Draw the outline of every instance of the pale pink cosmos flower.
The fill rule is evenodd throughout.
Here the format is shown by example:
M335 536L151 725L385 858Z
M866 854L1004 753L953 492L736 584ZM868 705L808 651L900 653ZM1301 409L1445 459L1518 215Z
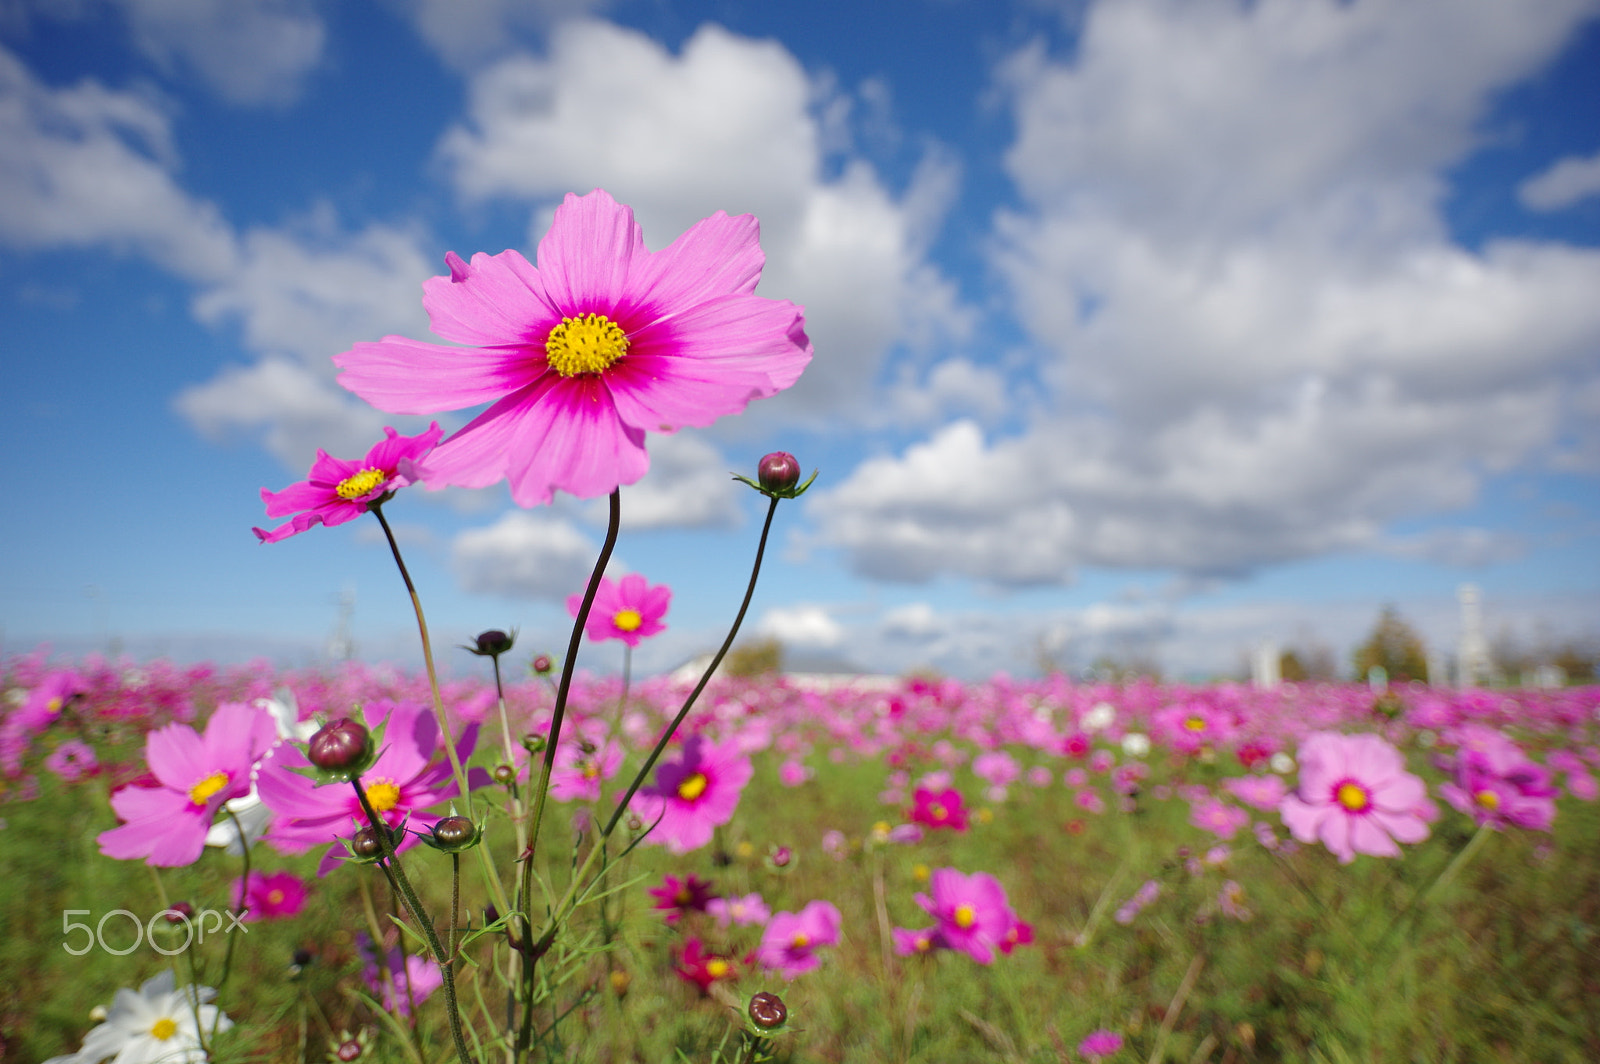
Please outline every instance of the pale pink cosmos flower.
M386 1011L401 1017L409 1016L413 1004L420 1006L429 996L443 985L443 972L436 962L414 953L404 955L398 946L385 952L381 967L370 936L362 934L357 942L364 961L363 978L372 994L378 999Z
M842 919L839 910L830 902L818 900L809 903L798 913L780 912L773 915L767 925L755 954L759 963L787 979L814 969L821 964L816 952L819 948L838 944Z
M1191 806L1190 824L1212 833L1223 839L1230 839L1242 828L1250 822L1250 814L1244 810L1229 805L1214 798L1207 798Z
M667 626L660 621L669 608L672 595L670 587L664 584L652 586L640 574L629 574L616 581L603 576L585 625L585 633L592 642L619 639L628 647L637 647L643 639L664 631ZM567 607L570 615L576 617L581 607L583 594L568 596Z
M1248 805L1263 811L1276 810L1287 792L1287 786L1280 777L1273 775L1251 775L1240 777L1232 777L1225 780L1222 785L1228 792Z
M993 962L996 949L1001 947L1017 924L1016 916L1009 906L1004 888L994 876L981 872L967 875L954 868L941 868L933 872L930 878L931 895L919 893L914 896L917 904L936 919L939 937L946 947L966 953L979 963L988 964Z
M770 917L769 908L760 894L753 892L743 896L732 896L713 898L707 902L706 912L717 921L719 927L726 928L732 925L757 926L765 924Z
M377 815L392 828L406 821L410 830L397 849L403 851L417 844L415 832L429 830L441 816L426 811L458 795L449 762L443 757L433 759L440 746L439 726L433 712L417 703L373 701L362 707L367 726L374 729L386 719L380 752L374 764L361 776L361 784ZM352 785L321 785L293 770L309 765L297 747L285 746L264 766L257 779L258 793L276 816L265 838L281 851L298 854L319 845L332 843L318 868L320 876L337 867L346 853L337 840L350 837L369 823ZM459 759L466 763L476 743L477 724L463 729L456 746ZM469 769L469 787L488 785L490 778L482 768Z
M1437 815L1422 780L1407 771L1401 754L1382 738L1371 734L1345 735L1333 732L1316 732L1303 741L1299 753L1300 779L1298 791L1283 798L1279 815L1297 840L1308 843L1319 840L1344 863L1350 863L1357 853L1379 856L1400 856L1398 842L1417 843L1428 837L1427 821Z
M711 841L714 828L731 820L743 790L754 772L750 759L741 753L736 740L716 745L697 735L685 741L680 759L659 761L653 783L640 789L630 805L647 825L658 823L647 839L665 845L672 854L687 853Z
M119 859L143 858L152 866L175 867L191 864L200 857L213 819L224 802L250 793L252 767L276 741L276 727L270 713L241 703L222 703L212 715L202 736L186 725L174 723L147 733L146 760L158 786L126 786L112 793L111 805L124 824L97 836L102 854Z
M44 765L67 783L75 782L87 775L92 775L98 771L99 765L94 750L80 740L70 739L61 743L45 760Z
M447 254L450 274L424 282L424 305L433 331L458 348L390 336L335 357L342 384L383 411L429 413L493 404L431 454L423 476L428 487L481 487L506 479L519 506L548 504L556 489L591 498L637 481L648 468L644 434L705 426L794 384L813 355L799 306L754 295L764 263L756 218L717 213L699 222L660 252L649 252L631 210L599 189L585 196L568 195L538 247L536 267L514 251L474 255L470 263Z
M401 436L395 428L385 427L385 438L373 446L362 460L337 460L319 448L307 479L276 493L263 488L260 493L270 518L295 515L290 521L269 532L260 528L252 529L260 542L277 542L321 524L330 527L351 521L383 499L384 494L409 485L417 479L416 464L436 446L443 432L436 422L418 436Z
M564 802L579 800L594 801L600 799L603 783L616 775L625 758L623 746L607 737L607 728L603 721L592 719L580 725L578 736L563 736L557 747L551 774L549 795L554 800Z

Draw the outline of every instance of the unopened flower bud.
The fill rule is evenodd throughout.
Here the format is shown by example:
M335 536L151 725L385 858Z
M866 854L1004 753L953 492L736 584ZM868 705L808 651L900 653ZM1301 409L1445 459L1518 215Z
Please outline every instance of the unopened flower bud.
M511 783L516 777L516 771L513 766L506 764L501 764L494 769L493 776L496 782L503 785Z
M515 633L509 634L499 629L490 629L475 636L474 645L463 648L477 655L484 656L497 656L511 650L515 640Z
M350 1040L341 1044L336 1051L337 1059L342 1062L354 1062L362 1055L363 1048L356 1040Z
M526 734L522 740L522 744L527 751L531 754L538 754L545 750L547 743L546 739L543 735L535 734Z
M311 763L318 768L329 771L347 771L362 765L372 753L372 735L363 724L350 718L342 718L321 727L310 739L307 756Z
M374 860L383 855L382 845L372 826L360 828L350 843L350 847L355 856L364 860Z
M531 665L532 671L539 676L548 675L553 669L553 661L548 655L540 654L533 658Z
M179 901L174 903L163 913L163 917L166 922L172 924L177 924L189 921L194 915L193 905L185 901Z
M478 829L470 818L458 815L452 815L440 819L433 827L431 835L434 846L446 852L458 852L470 848L478 839Z
M761 991L751 997L748 1007L748 1014L752 1022L759 1028L770 1031L783 1026L787 1019L787 1009L781 998L772 992Z
M758 479L762 489L773 492L782 492L793 488L799 483L801 469L797 459L791 454L779 451L768 454L761 459L758 468Z

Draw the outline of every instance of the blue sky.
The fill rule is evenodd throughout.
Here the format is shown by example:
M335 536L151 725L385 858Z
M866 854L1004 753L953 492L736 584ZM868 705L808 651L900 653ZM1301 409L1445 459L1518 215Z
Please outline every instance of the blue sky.
M418 664L406 598L371 519L261 547L259 489L301 480L316 448L359 457L389 423L414 433L427 419L383 416L337 386L331 356L391 332L430 339L419 288L451 252L533 250L563 194L603 187L634 209L653 248L717 209L759 216L768 263L759 294L803 303L817 356L797 387L705 430L650 437L652 471L623 493L624 532L614 566L675 588L669 631L639 649L636 668L662 670L716 644L738 601L759 526L760 500L728 478L778 448L823 471L809 496L784 506L747 632L779 635L795 654L886 672L923 666L962 676L1032 672L1041 650L1074 667L1106 654L1154 659L1177 677L1233 673L1260 641L1325 646L1342 659L1390 602L1447 655L1459 637L1456 588L1481 586L1489 632L1530 644L1600 635L1600 1L887 0L881 4L544 0L5 0L0 6L0 351L11 429L0 570L0 647L238 660L260 653L296 665L319 659L347 593L361 656ZM602 533L603 500L519 511L504 488L405 492L388 506L442 646L489 627L520 626L528 650L564 644L564 595L580 585ZM584 666L617 668L612 644L585 651Z

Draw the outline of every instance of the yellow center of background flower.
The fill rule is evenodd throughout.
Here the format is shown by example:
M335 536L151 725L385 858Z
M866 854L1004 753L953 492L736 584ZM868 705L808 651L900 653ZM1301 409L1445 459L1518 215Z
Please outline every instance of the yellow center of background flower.
M803 933L796 933L792 939L792 947L795 949L803 949L807 947L809 943L809 937Z
M930 803L929 808L930 817L935 820L942 820L946 818L948 813L945 807L939 803Z
M374 468L367 468L341 481L335 490L339 497L346 500L354 500L369 494L387 479L384 471Z
M46 708L48 713L54 714L59 713L63 706L63 700L59 697L53 697L47 701Z
M1369 801L1367 793L1364 788L1353 782L1347 782L1340 785L1336 792L1335 796L1338 803L1351 812L1359 812L1367 808Z
M392 810L397 806L400 796L400 788L391 780L379 780L367 786L365 790L368 800L377 812L387 812Z
M613 625L620 630L629 632L637 630L642 624L642 616L638 611L630 609L623 609L613 615Z
M954 922L963 929L971 927L975 920L975 915L974 910L969 906L963 905L957 907L954 913Z
M551 330L544 345L549 366L563 377L598 373L608 368L627 352L630 342L622 329L604 314L589 313L576 318L565 318Z
M229 781L228 774L219 772L205 778L193 786L189 793L191 801L195 806L204 806L212 796L225 787Z
M1496 810L1500 804L1500 800L1498 794L1490 790L1485 789L1478 792L1475 796L1476 801L1481 806L1490 810Z
M279 889L270 890L267 896L267 900L270 904L275 905L281 904L284 900L284 892Z
M708 778L702 773L697 772L682 780L677 789L678 796L682 799L688 801L693 801L699 798L705 791L708 785Z
M1206 729L1206 723L1203 718L1195 717L1190 717L1185 722L1185 729L1192 731L1202 731Z
M721 978L726 975L729 969L727 962L720 959L713 959L707 963L706 968L707 973L715 979Z
M178 1026L171 1018L163 1017L156 1021L150 1030L151 1036L161 1041L165 1041L169 1039L177 1032Z

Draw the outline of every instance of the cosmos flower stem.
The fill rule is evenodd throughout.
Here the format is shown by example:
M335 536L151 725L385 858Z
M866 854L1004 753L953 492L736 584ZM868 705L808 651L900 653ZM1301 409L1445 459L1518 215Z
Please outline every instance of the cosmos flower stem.
M690 711L730 648L748 610L758 579L766 545L779 497L771 496L747 588L736 617L723 643L669 726L662 733L651 753L634 777L603 831L601 836L607 838L612 834L639 788L652 770L675 732Z
M522 851L521 902L523 909L523 936L525 944L532 933L531 901L532 893L532 875L543 811L545 806L575 665L587 621L620 530L620 487L610 492L607 534L586 588L583 600L575 618L557 690L539 783L532 796L527 848ZM530 1049L532 1034L532 1001L534 966L537 953L524 955L522 978L524 992L522 1020L516 1046L519 1057ZM551 931L559 925L559 913Z
M1192 990L1204 961L1203 955L1197 954L1191 962L1186 973L1166 1011L1149 1059L1149 1064L1156 1064L1165 1058L1164 1052L1166 1043L1189 994Z
M389 829L373 807L359 778L355 777L351 782L363 810L377 837L385 859L386 871L392 871L393 879L412 918L418 925L441 969L451 1032L461 1064L473 1064L464 1040L457 1001L453 969L434 928L412 887L402 865L397 858ZM380 938L373 944L381 957L382 942Z
M1474 834L1433 882L1417 894L1409 904L1392 918L1378 944L1377 952L1381 953L1389 944L1392 937L1408 918L1417 913L1440 890L1454 878L1482 846L1489 834L1494 831L1489 821L1480 825Z
M223 808L232 822L239 835L242 859L242 868L240 873L238 902L233 911L235 916L242 919L247 909L247 894L251 868L251 848L248 836L236 813L225 804ZM240 936L228 934L222 972L216 984L216 990L220 993L230 975L236 939Z
M381 503L374 502L368 507L380 523L412 603L418 627L434 711L443 735L445 750L450 763L458 794L467 804L466 816L473 817L469 780L456 748L455 738L443 704L426 621L421 602L389 524L383 513ZM486 882L503 912L510 910L509 900L496 868L490 860L486 848L477 847Z

